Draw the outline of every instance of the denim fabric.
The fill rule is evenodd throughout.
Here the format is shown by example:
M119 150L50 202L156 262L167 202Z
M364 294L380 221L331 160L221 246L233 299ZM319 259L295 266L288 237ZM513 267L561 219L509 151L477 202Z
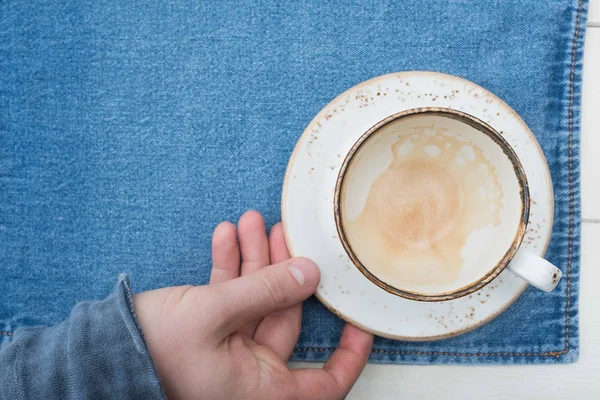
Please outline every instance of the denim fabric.
M514 305L492 322L460 337L431 343L407 343L377 339L371 361L397 363L562 363L578 359L578 295L580 234L579 141L582 55L587 11L587 0L428 1L307 1L107 1L5 1L0 4L0 331L0 340L10 340L11 332L20 327L58 324L79 300L104 298L110 291L114 277L123 271L131 274L136 292L171 285L206 283L209 277L211 232L220 220L236 220L247 208L262 211L269 225L279 220L281 184L288 158L304 127L325 104L348 88L374 76L405 70L433 70L461 76L485 87L508 102L534 131L548 160L555 190L555 224L548 256L566 275L555 292L547 296L529 288ZM294 360L324 360L337 344L342 323L313 299L306 303L303 329Z
M20 329L16 331L11 341L2 343L0 347L0 400L52 399L103 399L108 398L156 400L166 399L139 327L133 307L128 278L121 275L115 293L104 301L82 302L75 307L67 320L57 326L45 328L41 327Z

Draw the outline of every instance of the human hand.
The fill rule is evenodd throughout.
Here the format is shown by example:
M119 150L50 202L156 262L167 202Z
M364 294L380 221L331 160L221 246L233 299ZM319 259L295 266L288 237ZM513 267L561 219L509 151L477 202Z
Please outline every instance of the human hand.
M318 267L310 260L301 258L291 259L284 240L281 224L274 225L267 239L263 218L259 213L251 211L243 215L238 226L239 248L236 238L236 227L230 223L221 223L214 231L212 249L213 264L210 285L170 287L134 295L134 306L144 335L159 376L169 399L282 399L344 399L366 365L374 337L351 325L345 327L338 347L322 369L288 369L286 363L292 353L300 332L302 307L300 303L314 293L320 278Z

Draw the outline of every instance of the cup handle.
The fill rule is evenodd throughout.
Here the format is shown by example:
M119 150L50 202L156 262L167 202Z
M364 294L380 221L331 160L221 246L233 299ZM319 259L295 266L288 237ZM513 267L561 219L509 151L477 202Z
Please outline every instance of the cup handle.
M551 292L556 286L561 279L562 273L558 268L543 258L530 252L521 249L517 253L508 266L510 271L535 287L545 292Z

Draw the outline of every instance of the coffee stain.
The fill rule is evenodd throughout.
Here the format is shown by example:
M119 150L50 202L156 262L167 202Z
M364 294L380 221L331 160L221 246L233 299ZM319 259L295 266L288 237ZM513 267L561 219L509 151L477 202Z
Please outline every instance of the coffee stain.
M478 147L446 133L444 128L412 127L409 134L400 133L398 139L392 146L393 160L387 169L376 178L371 187L364 208L355 220L344 220L349 242L359 260L376 276L390 285L400 289L424 285L448 284L456 280L465 261L461 253L470 234L476 229L490 225L499 226L502 203L502 191L494 168Z

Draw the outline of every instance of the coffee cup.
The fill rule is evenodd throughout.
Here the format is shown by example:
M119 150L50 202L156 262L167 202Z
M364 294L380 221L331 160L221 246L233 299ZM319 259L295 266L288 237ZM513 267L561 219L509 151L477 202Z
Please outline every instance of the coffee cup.
M549 292L555 288L561 278L561 271L543 258L520 247L529 221L530 197L526 174L518 157L507 141L493 127L464 112L447 108L417 108L392 115L371 128L358 139L345 157L336 182L334 197L334 217L339 237L351 261L371 282L393 294L417 301L443 301L455 299L475 292L491 282L506 268L536 288Z

